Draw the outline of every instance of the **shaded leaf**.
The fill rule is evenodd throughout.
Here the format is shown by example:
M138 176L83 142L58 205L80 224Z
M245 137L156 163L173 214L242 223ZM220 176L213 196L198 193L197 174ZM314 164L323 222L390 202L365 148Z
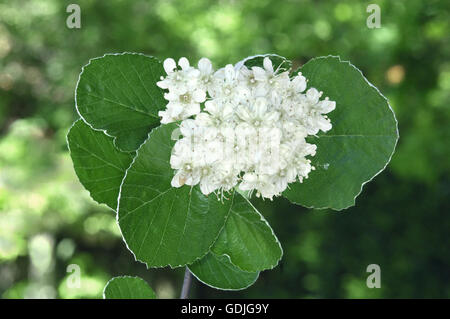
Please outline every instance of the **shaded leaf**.
M259 276L259 272L246 272L241 270L230 262L229 257L225 255L219 256L213 253L209 253L200 260L189 266L188 267L195 277L202 282L207 285L214 288L226 290L238 290L247 288L255 282Z
M263 61L265 57L269 57L272 62L272 63L274 70L279 70L277 71L282 72L290 70L292 66L292 62L289 60L283 57L276 54L264 54L262 55L257 55L248 57L245 59L237 63L236 67L239 68L240 65L243 64L249 68L256 66L263 67Z

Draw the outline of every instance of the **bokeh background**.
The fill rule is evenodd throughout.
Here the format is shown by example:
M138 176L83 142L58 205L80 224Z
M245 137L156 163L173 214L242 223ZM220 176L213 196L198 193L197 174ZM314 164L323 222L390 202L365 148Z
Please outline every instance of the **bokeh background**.
M182 0L122 1L0 0L0 297L5 298L99 298L106 281L117 274L138 275L146 279L162 298L178 297L184 269L148 269L136 262L121 240L113 212L93 202L77 180L73 170L65 139L68 129L77 116L74 106L74 90L81 67L91 58L110 52L136 51L161 58L186 56L195 61L203 56L209 57L217 67L236 62L247 56L262 53L276 53L291 59L298 66L317 56L333 54L350 61L361 69L367 78L387 96L399 120L400 138L396 153L387 169L364 188L354 207L342 212L308 210L280 199L255 203L274 229L284 247L284 258L276 269L262 273L256 284L247 290L236 292L217 291L195 282L192 297L353 298L450 298L450 207L449 202L450 76L449 1L427 0L366 1L260 0ZM66 28L66 6L74 2L81 6L81 29ZM369 29L366 25L368 3L377 3L381 8L381 29ZM381 289L368 289L366 267L372 263L381 265ZM81 289L70 289L66 283L68 264L78 264L81 269Z

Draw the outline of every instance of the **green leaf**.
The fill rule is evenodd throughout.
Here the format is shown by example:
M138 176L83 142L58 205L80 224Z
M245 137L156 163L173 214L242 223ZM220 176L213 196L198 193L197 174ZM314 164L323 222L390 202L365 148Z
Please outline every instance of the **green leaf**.
M149 285L142 279L138 277L124 276L112 278L106 285L103 292L103 298L106 299L156 299L156 295Z
M273 231L267 222L251 203L239 193L235 193L231 210L224 227L212 249L213 252L218 255L228 255L232 263L240 269L245 271L254 272L273 268L277 265L283 254L281 246Z
M279 70L279 72L289 71L290 70L292 66L292 62L289 60L281 56L274 54L265 54L263 55L257 55L248 57L245 59L237 63L237 67L238 69L241 64L243 64L249 68L256 66L263 67L263 61L265 57L269 57L272 62L272 63L274 70Z
M198 280L211 287L224 290L238 290L247 288L255 282L259 276L259 272L246 272L241 270L230 262L229 257L225 255L219 256L213 253L210 253L193 264L188 266L189 269Z
M122 183L118 211L118 223L125 241L137 260L144 262L150 267L161 267L166 266L177 267L191 263L207 254L223 227L231 205L231 201L220 202L215 195L206 196L202 194L198 186L193 187L185 186L176 189L170 185L174 173L169 162L171 152L174 142L171 138L171 133L177 126L173 124L168 124L155 129L151 132L148 139L140 148Z
M105 130L108 135L115 137L115 145L122 151L135 151L145 140L150 130L159 124L158 111L164 109L166 102L163 91L157 87L156 83L164 73L163 67L157 59L140 54L129 53L109 54L90 60L89 64L83 67L76 89L76 107L81 117L95 129Z
M308 80L309 87L314 87L321 91L332 100L336 101L336 109L329 114L333 128L329 132L308 138L308 142L317 144L317 153L311 160L316 169L310 173L309 178L300 183L294 183L282 194L291 201L312 208L331 208L337 210L342 210L355 204L355 199L360 193L364 184L370 180L384 169L390 160L395 148L398 138L397 122L394 113L385 97L371 84L367 80L357 68L348 62L341 61L339 57L328 56L314 59L305 64L300 70Z
M130 166L134 153L125 153L116 149L113 144L113 138L108 136L101 131L94 130L81 120L77 120L72 126L67 136L68 144L75 171L81 183L90 193L91 197L99 203L104 203L114 210L117 208L117 198L119 193L120 185L125 174L126 169Z

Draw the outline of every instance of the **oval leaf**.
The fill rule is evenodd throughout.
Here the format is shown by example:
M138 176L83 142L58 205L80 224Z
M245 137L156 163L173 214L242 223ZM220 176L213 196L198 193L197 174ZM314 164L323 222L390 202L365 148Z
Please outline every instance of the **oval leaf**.
M191 265L188 266L189 269L196 278L203 283L213 288L225 290L239 290L244 289L252 285L257 279L259 275L259 272L246 272L241 270L230 262L229 257L225 255L219 256L213 253L209 253L200 260Z
M371 84L367 80L358 69L348 62L341 61L339 57L328 56L314 59L305 64L300 70L307 79L309 86L314 87L321 91L332 100L336 101L336 109L328 114L333 127L329 132L308 138L309 142L317 145L317 153L311 160L316 169L310 173L309 178L300 183L289 184L289 189L282 194L291 201L310 208L331 208L337 210L342 210L355 204L355 198L361 193L363 185L382 171L390 160L395 148L398 138L397 122L394 113L384 96Z
M163 96L163 91L157 87L156 83L164 73L161 63L155 58L133 53L111 54L90 60L89 64L83 67L76 89L76 107L81 117L94 128L104 130L111 136L115 137L115 146L124 151L135 151L145 140L151 129L159 124L158 111L165 107L166 101Z
M118 223L125 241L137 260L144 262L150 267L163 267L168 265L175 267L186 265L191 263L207 254L223 227L231 205L230 201L221 202L213 195L207 197L202 194L198 186L192 188L188 186L177 188L171 187L171 181L173 174L169 161L174 141L171 140L171 133L177 125L171 124L154 129L150 134L148 139L139 150L122 183L118 209Z
M130 166L134 154L122 152L116 149L113 144L113 138L108 136L101 131L94 130L81 120L77 120L72 126L67 136L67 140L75 171L82 185L89 191L92 198L99 203L104 203L114 210L116 209L120 185L125 174L126 169Z
M236 266L242 270L252 272L275 268L282 256L283 252L280 244L272 229L267 222L251 203L239 193L235 192L231 209L224 227L219 236L212 249L215 254L220 255L226 254L230 257L230 261Z
M103 298L106 299L156 299L156 295L147 283L142 279L138 277L124 276L116 277L111 279L106 285L103 292Z

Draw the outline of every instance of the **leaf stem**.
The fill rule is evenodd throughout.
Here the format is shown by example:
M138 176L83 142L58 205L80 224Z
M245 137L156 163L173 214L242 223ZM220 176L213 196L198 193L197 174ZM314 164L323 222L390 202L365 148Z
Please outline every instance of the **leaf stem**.
M188 297L192 281L192 275L188 267L186 267L183 284L180 296L180 299L187 299Z

